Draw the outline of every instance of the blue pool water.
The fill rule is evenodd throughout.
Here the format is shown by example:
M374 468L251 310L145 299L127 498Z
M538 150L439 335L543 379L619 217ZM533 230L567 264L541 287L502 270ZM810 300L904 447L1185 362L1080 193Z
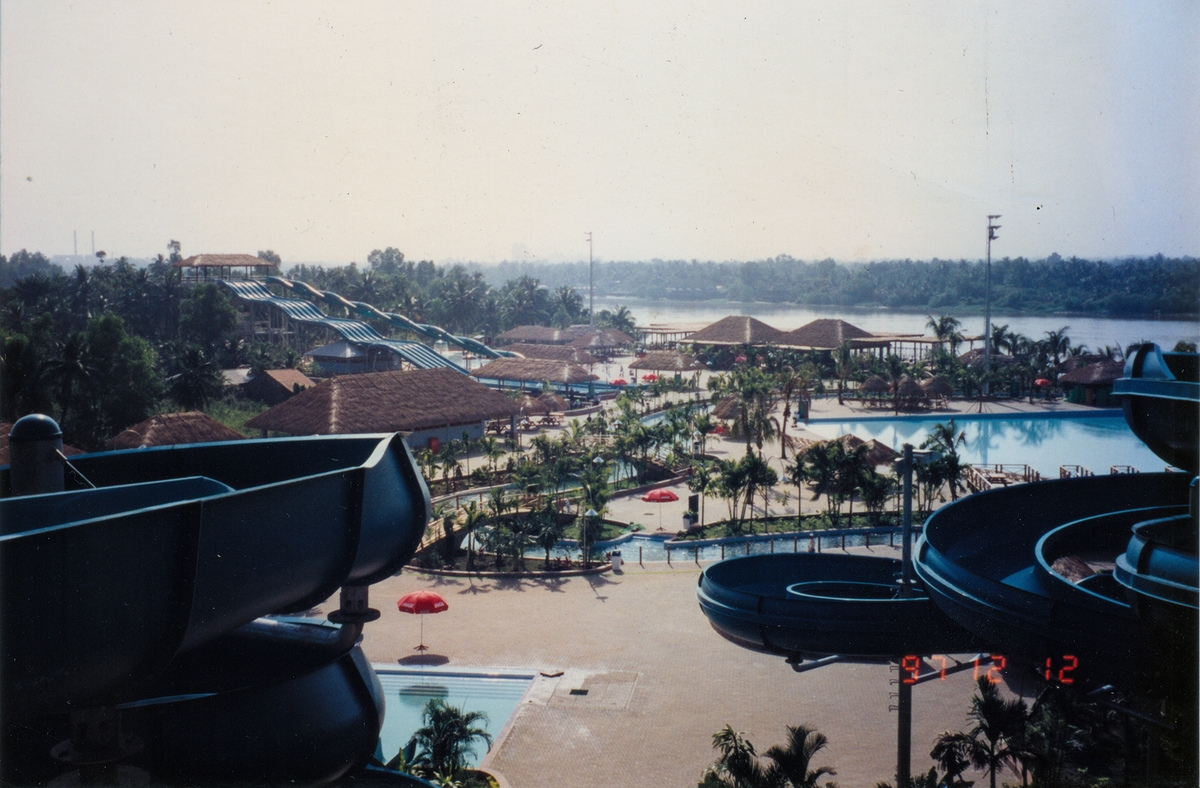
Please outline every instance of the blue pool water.
M806 552L809 542L807 534L797 537L788 536L771 539L731 541L727 540L723 549L721 544L673 546L669 549L671 562L711 561L729 557L766 554L774 552ZM667 541L671 535L633 534L611 542L603 542L598 545L594 554L601 555L620 549L624 561L628 563L667 561L668 555ZM843 545L843 537L839 534L820 536L820 550L840 549ZM551 550L552 557L567 557L578 559L580 550L574 545L561 545ZM863 546L867 539L861 534L847 534L845 538L844 546ZM870 537L871 544L888 543L888 535L875 534ZM544 550L537 548L526 551L528 557L544 557ZM898 535L895 544L900 544Z
M534 674L526 672L470 672L425 668L409 669L375 665L375 669L383 686L386 702L385 721L379 738L384 762L394 757L422 724L422 708L429 699L436 697L464 711L484 711L489 718L483 726L493 738L497 737L515 710L534 678ZM468 766L478 766L487 752L485 744L477 744L473 755L468 758Z
M957 429L966 433L965 445L958 451L965 461L974 464L1027 464L1047 478L1057 478L1060 465L1081 465L1098 475L1106 474L1113 465L1131 465L1144 472L1161 472L1166 464L1135 437L1121 416L1094 416L1077 418L974 418L960 416L953 419ZM874 438L898 451L906 441L918 448L935 424L946 422L947 418L910 418L900 417L849 421L811 422L806 428L826 438L833 438L850 433L864 440Z

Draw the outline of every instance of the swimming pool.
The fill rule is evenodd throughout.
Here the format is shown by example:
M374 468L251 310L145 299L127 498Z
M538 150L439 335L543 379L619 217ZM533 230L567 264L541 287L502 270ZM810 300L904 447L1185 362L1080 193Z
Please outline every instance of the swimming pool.
M531 672L513 671L478 672L449 670L434 668L402 668L374 665L385 693L386 709L384 724L380 736L381 759L386 762L395 756L422 724L422 709L430 698L439 698L465 712L481 711L487 714L487 723L482 725L495 740L519 704L535 675ZM487 751L483 744L477 744L474 753L468 757L468 765L474 767L479 765Z
M708 543L672 545L669 549L671 562L713 561L728 557L777 553L806 552L809 544L809 536L804 534L796 536L726 539L724 545ZM631 534L618 539L597 544L593 555L600 556L615 550L620 550L624 561L628 563L667 561L668 555L667 541L674 535L658 534ZM852 533L844 536L839 532L833 534L823 533L819 536L820 544L814 543L814 549L829 550L855 546L865 546L868 538L862 534ZM578 546L561 544L550 552L553 557L579 558ZM886 544L890 540L888 534L872 534L870 544ZM544 558L544 549L532 548L526 552L527 557ZM895 544L900 545L900 540L897 534Z
M974 464L1027 464L1047 478L1058 478L1059 467L1063 465L1081 465L1098 475L1107 474L1112 465L1129 465L1145 472L1162 471L1165 463L1134 436L1120 415L1107 415L1075 417L999 418L960 415L954 417L956 428L966 433L966 441L959 451L965 461ZM917 447L927 438L934 424L948 422L948 417L899 417L836 421L812 421L805 428L825 438L834 438L851 433L865 440L873 438L899 451L905 442Z

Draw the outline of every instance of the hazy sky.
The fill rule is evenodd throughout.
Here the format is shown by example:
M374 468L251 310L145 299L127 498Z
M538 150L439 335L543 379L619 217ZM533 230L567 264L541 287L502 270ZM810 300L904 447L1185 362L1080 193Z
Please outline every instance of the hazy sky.
M1200 255L1200 2L1059 2L1000 3L802 2L507 3L108 1L5 0L0 8L0 250L70 254L76 229L81 253L90 253L90 230L108 255L153 256L178 238L185 253L275 250L287 261L362 262L371 249L395 245L415 260L586 259L589 230L599 259L751 259L784 254L805 259L982 258L988 213L1004 214L993 256Z

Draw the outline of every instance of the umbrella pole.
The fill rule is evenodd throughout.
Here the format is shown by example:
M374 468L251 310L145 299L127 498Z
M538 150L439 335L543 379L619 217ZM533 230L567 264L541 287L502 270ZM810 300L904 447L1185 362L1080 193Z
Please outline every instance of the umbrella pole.
M417 650L422 651L426 650L427 648L423 643L423 626L424 614L417 614L420 622L420 643L418 647L416 647Z

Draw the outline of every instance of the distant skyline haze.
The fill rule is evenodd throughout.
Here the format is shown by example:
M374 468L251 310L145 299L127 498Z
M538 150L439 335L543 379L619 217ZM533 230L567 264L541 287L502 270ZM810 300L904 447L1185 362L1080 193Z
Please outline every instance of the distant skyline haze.
M1200 72L1195 45L1200 3L889 3L542 3L238 2L6 0L0 8L0 251L70 255L76 230L81 254L90 254L91 232L110 258L162 255L173 238L190 254L275 250L285 262L365 263L368 251L394 245L412 259L489 263L505 260L586 261L591 231L597 260L751 260L786 254L801 259L983 259L988 214L1004 215L992 257L1196 255L1200 250Z

